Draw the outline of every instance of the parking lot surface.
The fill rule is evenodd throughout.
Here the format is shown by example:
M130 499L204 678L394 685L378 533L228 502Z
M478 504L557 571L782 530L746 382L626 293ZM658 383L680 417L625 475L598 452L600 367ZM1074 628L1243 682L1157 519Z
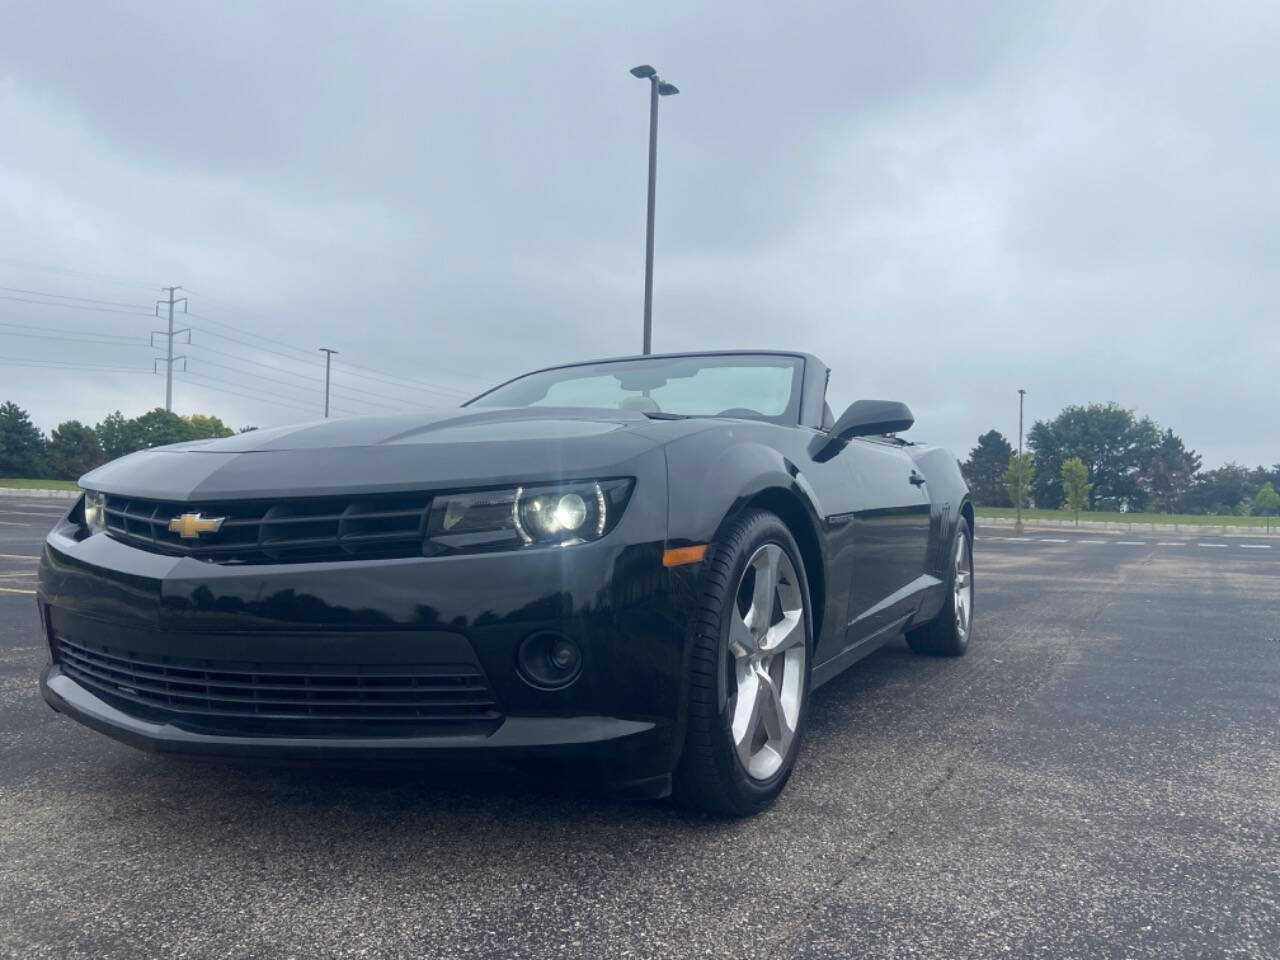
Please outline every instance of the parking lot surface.
M167 759L132 751L51 712L35 689L47 652L38 634L33 578L42 536L66 502L0 499L0 955L26 958L247 957L1242 957L1280 957L1280 550L1278 541L1043 532L1020 538L978 528L976 630L969 655L961 660L920 659L898 640L813 695L806 746L790 786L774 809L750 821L723 821L691 815L672 805L601 796L566 780L497 771L234 766Z

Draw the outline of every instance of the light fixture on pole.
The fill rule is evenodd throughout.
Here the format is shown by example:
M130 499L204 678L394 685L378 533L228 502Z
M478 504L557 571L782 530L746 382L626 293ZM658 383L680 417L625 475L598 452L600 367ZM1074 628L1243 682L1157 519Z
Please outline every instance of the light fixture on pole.
M1018 392L1019 396L1019 432L1017 482L1017 495L1016 510L1015 533L1022 534L1024 530L1022 518L1023 484L1023 479L1025 471L1025 464L1023 460L1023 409L1026 390L1019 388Z
M326 353L326 372L324 402L324 417L328 419L329 415L330 380L331 358L332 355L339 352L329 348L317 348L322 352Z
M652 320L652 293L654 242L654 220L655 206L658 97L679 94L679 89L672 84L662 81L653 67L649 65L641 65L630 69L632 76L650 81L650 112L646 252L644 308L643 355L651 354Z

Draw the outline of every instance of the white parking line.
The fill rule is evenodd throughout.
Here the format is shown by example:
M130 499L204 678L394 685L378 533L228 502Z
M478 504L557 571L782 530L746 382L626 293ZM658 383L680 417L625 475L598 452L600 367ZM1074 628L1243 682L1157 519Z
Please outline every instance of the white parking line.
M1002 537L996 536L982 536L974 539L995 542L1019 543L1082 544L1095 545L1107 543L1124 546L1141 546L1150 545L1150 541L1057 538L1021 536ZM1234 545L1227 543L1199 542L1194 544L1187 541L1160 541L1153 544L1158 547L1182 547L1193 545L1201 547L1226 549ZM1268 550L1272 548L1273 544L1246 544L1242 543L1237 545L1242 549ZM22 557L21 559L39 559L35 557ZM0 558L7 556L0 553Z
M41 558L37 555L20 555L0 554L0 559L25 560L37 561Z
M0 587L0 593L35 595L36 591L28 589L18 589L14 588Z

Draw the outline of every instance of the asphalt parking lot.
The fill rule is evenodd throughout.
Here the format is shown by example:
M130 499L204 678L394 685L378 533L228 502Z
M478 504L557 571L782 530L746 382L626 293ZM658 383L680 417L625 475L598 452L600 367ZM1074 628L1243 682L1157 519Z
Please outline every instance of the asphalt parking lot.
M790 786L774 809L752 821L726 822L690 815L668 804L596 796L580 785L488 772L239 767L166 760L120 746L48 710L35 688L45 658L33 600L35 561L44 532L66 501L0 500L0 953L12 957L937 957L1280 957L1280 541L1037 532L1022 540L978 527L976 631L970 655L958 661L921 659L897 641L813 695L806 748Z

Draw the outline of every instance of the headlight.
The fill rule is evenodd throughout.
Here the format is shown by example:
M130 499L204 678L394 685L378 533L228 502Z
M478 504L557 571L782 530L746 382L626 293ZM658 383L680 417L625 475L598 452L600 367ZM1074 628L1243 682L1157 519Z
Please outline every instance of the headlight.
M626 504L632 485L631 480L601 480L438 495L432 502L427 529L427 553L510 549L536 545L568 546L600 539L615 526Z
M93 491L85 491L84 512L85 523L90 533L100 533L106 531L106 499L105 494Z

